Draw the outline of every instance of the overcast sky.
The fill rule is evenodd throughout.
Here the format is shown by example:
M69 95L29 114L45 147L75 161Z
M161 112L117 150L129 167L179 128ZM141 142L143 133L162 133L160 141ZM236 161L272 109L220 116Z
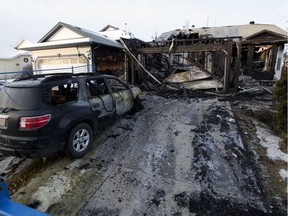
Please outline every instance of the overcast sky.
M188 25L198 27L210 26L208 27L234 25L247 24L251 21L262 24L274 24L287 31L288 25L288 0L204 0L97 0L0 0L0 23L1 29L0 52L0 57L10 57L18 53L12 47L23 37L33 42L37 42L39 40L60 21L98 32L100 30L108 24L118 27L124 30L127 28L136 37L145 41L150 41L152 36L159 35L163 32L173 30Z

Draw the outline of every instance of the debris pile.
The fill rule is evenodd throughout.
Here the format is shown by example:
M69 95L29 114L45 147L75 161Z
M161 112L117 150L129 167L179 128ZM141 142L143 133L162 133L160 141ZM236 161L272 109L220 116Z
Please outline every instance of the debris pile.
M189 89L193 90L204 89L216 89L216 91L222 90L224 86L223 83L223 78L224 72L220 73L220 77L204 66L200 62L194 61L197 60L197 54L192 55L188 53L179 54L165 53L161 53L147 54L142 62L139 58L139 49L144 46L147 46L147 43L139 43L128 41L129 40L120 39L120 41L124 47L129 56L136 62L137 66L135 71L132 71L132 74L143 80L143 84L147 89L163 87L175 89ZM173 48L173 42L169 47L170 52ZM145 64L142 63L144 60ZM132 84L134 81L132 79Z

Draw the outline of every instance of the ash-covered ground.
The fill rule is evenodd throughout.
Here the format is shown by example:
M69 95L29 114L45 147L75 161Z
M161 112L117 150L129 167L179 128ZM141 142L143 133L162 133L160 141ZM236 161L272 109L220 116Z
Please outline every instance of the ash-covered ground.
M53 215L148 215L172 215L176 216L185 215L287 215L286 205L287 199L287 153L280 150L277 146L281 140L269 139L272 135L266 127L250 116L245 115L246 110L265 106L255 99L243 100L228 100L211 96L207 97L198 97L183 95L158 95L150 92L142 94L141 98L143 109L125 116L97 136L93 146L85 157L81 159L71 159L60 154L44 159L33 160L2 156L0 160L1 172L6 172L12 199L16 201ZM276 149L273 154L276 158L268 154L268 147L273 145Z

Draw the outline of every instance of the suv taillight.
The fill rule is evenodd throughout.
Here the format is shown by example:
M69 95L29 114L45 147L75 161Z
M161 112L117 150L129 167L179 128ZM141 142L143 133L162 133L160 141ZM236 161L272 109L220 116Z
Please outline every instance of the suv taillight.
M46 114L46 115L30 117L21 117L20 120L19 127L22 129L32 129L39 128L43 126L47 123L48 123L51 118L51 116L50 114Z

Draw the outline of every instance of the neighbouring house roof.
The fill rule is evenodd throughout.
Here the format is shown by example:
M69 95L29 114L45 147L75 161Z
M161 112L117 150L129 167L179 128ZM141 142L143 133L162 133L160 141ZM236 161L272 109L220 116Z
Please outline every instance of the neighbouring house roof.
M122 30L117 27L111 26L113 25L108 24L108 25L104 27L104 28L100 30L100 33L104 35L105 36L107 36L114 39L115 40L119 40L121 38L131 39L132 38L132 34L129 32Z
M119 30L119 28L117 27L111 26L113 25L108 24L108 25L104 27L104 28L99 31L99 32L112 31Z
M31 53L29 52L23 52L22 50L22 52L11 57L0 57L0 60L13 60L18 58L21 57L31 56Z
M25 43L25 40L21 39L15 46L16 49L28 50L30 51L35 50L46 49L54 47L69 47L79 45L88 45L94 43L116 48L123 48L121 44L115 40L104 35L82 28L65 23L59 22L45 35L36 43L34 44ZM70 33L69 37L65 38L65 33L63 33L62 38L57 40L56 35L60 32L64 30L62 29L69 31Z
M195 34L199 34L199 37L211 37L215 38L230 37L241 37L245 40L250 38L253 36L263 32L268 32L287 38L287 32L284 30L275 25L269 24L248 24L246 25L235 25L231 26L215 27L191 28L193 29L179 29L167 32L162 33L158 38L157 36L157 41L166 40L168 40L177 37L178 33Z

